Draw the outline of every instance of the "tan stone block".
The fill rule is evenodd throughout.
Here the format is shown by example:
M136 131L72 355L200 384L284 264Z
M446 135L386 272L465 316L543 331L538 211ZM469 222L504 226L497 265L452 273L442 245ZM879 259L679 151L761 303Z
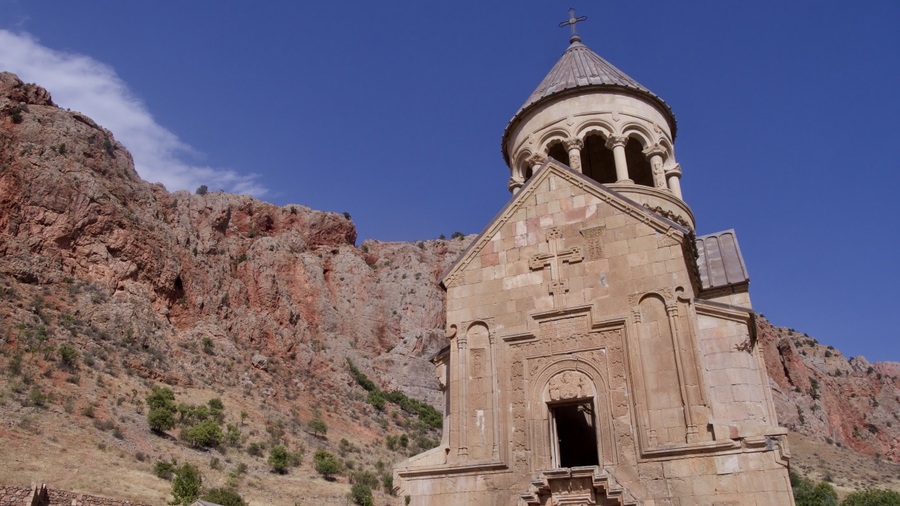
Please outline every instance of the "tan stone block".
M668 271L666 270L666 266L665 262L654 262L651 267L652 269L652 275L657 276L665 275Z
M647 251L645 252L654 251L654 252L658 249L657 240L651 228L650 233L637 237L634 241L632 248L633 251Z
M631 253L627 255L628 266L632 268L639 267L644 267L647 262L647 252L638 252L636 253Z
M754 501L755 506L780 506L785 504L785 496L791 493L788 491L766 491L764 492L759 492L749 495L748 498Z
M625 255L628 253L628 248L627 241L613 241L603 245L603 250L606 257L609 258Z
M663 498L667 498L669 495L668 485L666 479L661 479L657 480L647 480L643 482L649 494L653 497L661 499Z
M700 476L696 476L692 481L693 492L695 496L713 496L716 492L717 478L713 475L702 475Z
M548 214L554 214L563 212L562 211L559 199L548 202L546 212Z
M674 497L680 499L679 506L685 506L685 500L689 500L693 488L690 479L681 478L667 479L670 494Z
M665 462L663 466L666 479L667 478L680 478L695 476L695 470L692 464L693 461L689 459L678 459Z
M610 216L606 218L605 223L608 231L612 231L619 228L627 225L629 219L626 215L619 213Z
M640 465L638 469L639 475L641 480L651 480L664 479L666 475L663 462L645 462Z

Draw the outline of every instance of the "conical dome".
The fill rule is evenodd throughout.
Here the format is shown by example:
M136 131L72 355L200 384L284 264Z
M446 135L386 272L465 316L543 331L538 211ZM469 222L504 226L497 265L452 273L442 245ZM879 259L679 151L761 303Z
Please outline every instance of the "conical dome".
M558 61L510 121L504 132L501 147L504 153L504 157L509 164L505 147L508 136L513 126L523 115L543 101L565 94L577 93L589 88L607 88L634 93L646 99L659 108L666 118L674 138L676 130L676 120L670 108L661 98L595 53L576 37Z

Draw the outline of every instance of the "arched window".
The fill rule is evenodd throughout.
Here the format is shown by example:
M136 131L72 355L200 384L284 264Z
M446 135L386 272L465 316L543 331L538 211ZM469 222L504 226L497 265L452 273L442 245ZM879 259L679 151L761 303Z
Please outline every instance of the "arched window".
M627 165L629 177L637 184L651 187L655 187L653 178L651 164L643 152L643 147L638 139L631 137L628 141L625 147Z
M604 138L598 133L589 133L584 140L584 147L581 151L581 157L582 173L602 184L613 183L617 180L616 174L614 158L612 151L606 147Z
M568 152L565 147L561 142L556 142L550 146L547 153L549 157L551 157L560 162L568 166L570 163Z

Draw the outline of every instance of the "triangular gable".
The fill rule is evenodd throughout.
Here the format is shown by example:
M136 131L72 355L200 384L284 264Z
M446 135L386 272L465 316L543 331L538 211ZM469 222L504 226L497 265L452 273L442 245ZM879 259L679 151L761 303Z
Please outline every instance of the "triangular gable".
M658 232L682 242L683 237L692 235L691 230L651 211L644 206L549 157L537 170L535 174L522 186L520 190L501 210L472 242L455 263L442 275L441 284L446 288L452 286L455 278L473 260L500 229L525 203L539 185L548 179L551 175L555 175L580 189L649 226Z

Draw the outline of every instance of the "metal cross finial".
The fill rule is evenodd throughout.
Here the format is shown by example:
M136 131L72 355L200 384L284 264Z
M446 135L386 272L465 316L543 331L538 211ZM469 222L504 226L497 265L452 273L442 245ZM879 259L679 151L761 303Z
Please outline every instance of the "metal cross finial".
M570 7L569 12L569 20L559 23L559 27L571 26L571 30L570 43L582 40L576 31L576 23L586 20L588 16L575 17L575 9Z

